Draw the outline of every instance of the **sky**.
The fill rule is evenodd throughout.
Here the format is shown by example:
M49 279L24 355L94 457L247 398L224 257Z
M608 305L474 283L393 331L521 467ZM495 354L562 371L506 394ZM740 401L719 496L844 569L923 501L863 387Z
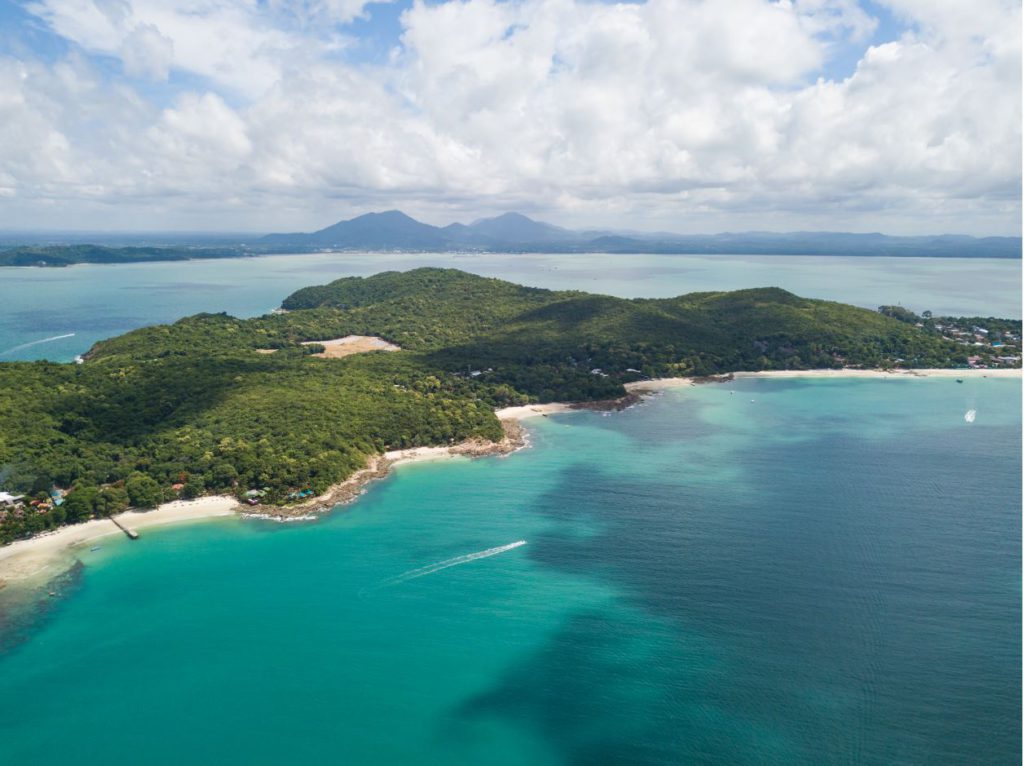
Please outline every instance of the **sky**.
M1021 235L1021 5L1007 0L659 0L619 3L590 0L455 0L451 2L332 0L0 0L0 230L306 231L370 211L400 209L428 223L444 224L512 211L570 227L681 232L832 230L916 234Z

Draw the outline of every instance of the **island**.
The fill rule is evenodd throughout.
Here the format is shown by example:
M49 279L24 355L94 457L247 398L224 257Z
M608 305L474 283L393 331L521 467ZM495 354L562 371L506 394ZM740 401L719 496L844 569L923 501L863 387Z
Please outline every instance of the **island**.
M0 250L0 266L33 267L64 267L84 263L107 264L118 264L233 258L247 257L255 254L243 247L192 247L170 246L130 246L118 247L90 244L24 245Z
M991 371L1021 367L1021 321L1000 319L919 316L895 306L873 311L834 302L801 298L779 288L694 293L666 299L625 299L576 291L550 291L448 269L424 268L363 278L349 277L294 292L272 314L244 320L221 314L198 314L171 324L144 328L96 344L79 363L0 362L0 542L5 543L57 527L178 500L228 495L258 511L301 508L318 499L326 505L357 493L361 483L387 471L386 455L429 446L474 455L515 448L522 441L513 423L501 421L495 410L560 402L621 405L629 389L663 378L704 378L740 372L828 370L845 371L939 369Z

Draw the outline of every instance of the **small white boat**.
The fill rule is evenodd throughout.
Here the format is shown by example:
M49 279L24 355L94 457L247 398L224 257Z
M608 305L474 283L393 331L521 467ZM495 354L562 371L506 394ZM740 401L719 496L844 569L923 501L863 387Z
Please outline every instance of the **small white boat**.
M971 409L966 412L964 416L964 420L968 423L974 423L976 416L976 409Z

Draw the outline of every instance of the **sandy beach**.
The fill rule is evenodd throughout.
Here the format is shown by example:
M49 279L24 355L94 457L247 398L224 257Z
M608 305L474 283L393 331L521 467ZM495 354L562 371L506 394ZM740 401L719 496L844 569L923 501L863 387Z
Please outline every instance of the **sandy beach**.
M123 531L108 519L94 519L89 521L60 528L29 539L16 541L0 548L0 587L18 584L40 584L60 574L74 562L76 552L106 537L124 535ZM127 511L114 517L123 525L138 532L158 526L232 515L249 509L230 496L210 496L187 501L181 500L169 502L149 511ZM385 475L390 468L397 464L449 458L455 455L450 447L422 447L410 449L391 451L375 459L370 466L316 500L322 503L329 502L342 490L351 489L353 497L368 480Z
M320 496L276 514L276 509L256 508L254 514L284 520L306 518L357 497L369 482L386 476L395 465L464 456L471 457L509 453L526 445L525 435L517 423L526 419L587 409L586 405L566 403L547 403L502 408L495 413L505 426L506 438L500 443L472 441L450 447L423 447L390 451L371 460L367 467ZM64 571L74 561L75 551L103 537L124 534L110 520L102 519L66 527L26 540L18 541L0 548L0 586L22 582L42 582ZM887 371L881 370L830 369L826 370L799 370L732 373L732 378L863 378L886 379L953 378L1022 378L1022 369L932 369ZM211 496L188 501L172 501L150 511L127 511L116 517L121 524L137 531L158 526L230 515L248 509L229 496ZM714 376L700 379L688 377L652 379L624 384L627 392L635 396L670 389L727 381L730 376Z
M924 369L902 370L868 370L852 369L798 370L755 372L740 372L732 374L734 378L856 378L898 379L934 377L939 378L1022 378L1021 368L1001 368L999 369Z
M689 377L679 377L675 378L659 378L633 382L624 384L624 388L629 392L634 393L652 392L675 388L697 385L696 379Z
M125 534L108 519L95 519L90 521L61 528L30 539L18 541L0 548L0 583L7 584L23 581L41 581L59 574L73 561L75 551L104 537ZM136 531L169 524L196 521L202 519L231 515L239 506L235 498L228 496L211 496L188 501L172 501L149 511L128 511L114 517L123 525Z
M369 483L386 477L394 467L403 464L461 457L474 458L495 455L507 455L527 445L526 434L515 417L502 417L498 412L505 436L497 442L474 438L449 446L420 447L389 451L369 458L365 467L349 476L346 480L330 487L323 494L289 506L267 506L259 505L244 509L245 516L259 517L282 522L314 519L341 504L349 503L364 492Z
M497 410L495 414L500 420L508 419L521 420L553 414L575 411L579 408L567 403L549 403L545 404L537 404L509 407Z
M730 374L732 379L842 378L898 379L939 378L969 379L982 378L1022 378L1021 368L981 369L948 369L879 370L849 369L783 370L752 372L738 372ZM638 393L698 385L702 383L724 382L730 379L730 375L701 378L686 377L653 379L624 384L627 391Z

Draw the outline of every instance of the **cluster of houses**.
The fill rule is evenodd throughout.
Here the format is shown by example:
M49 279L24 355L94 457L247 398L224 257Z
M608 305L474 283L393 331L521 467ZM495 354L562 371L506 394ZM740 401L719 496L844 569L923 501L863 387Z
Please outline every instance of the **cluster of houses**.
M968 357L968 366L977 369L985 369L991 366L1000 367L1012 367L1020 365L1022 357L1020 351L1021 335L1012 333L993 333L985 327L975 326L967 329L953 325L937 324L933 326L946 338L964 346L978 349L979 353Z
M270 491L270 487L265 487L261 489L251 489L245 492L245 502L253 506L258 505L261 501ZM287 500L299 500L314 496L314 490L307 488L305 489L291 491L287 496Z
M5 491L0 491L0 521L6 519L9 515L20 519L30 512L41 513L46 513L63 504L67 491L55 486L49 490L47 499L38 498L26 499L24 495L15 495Z

